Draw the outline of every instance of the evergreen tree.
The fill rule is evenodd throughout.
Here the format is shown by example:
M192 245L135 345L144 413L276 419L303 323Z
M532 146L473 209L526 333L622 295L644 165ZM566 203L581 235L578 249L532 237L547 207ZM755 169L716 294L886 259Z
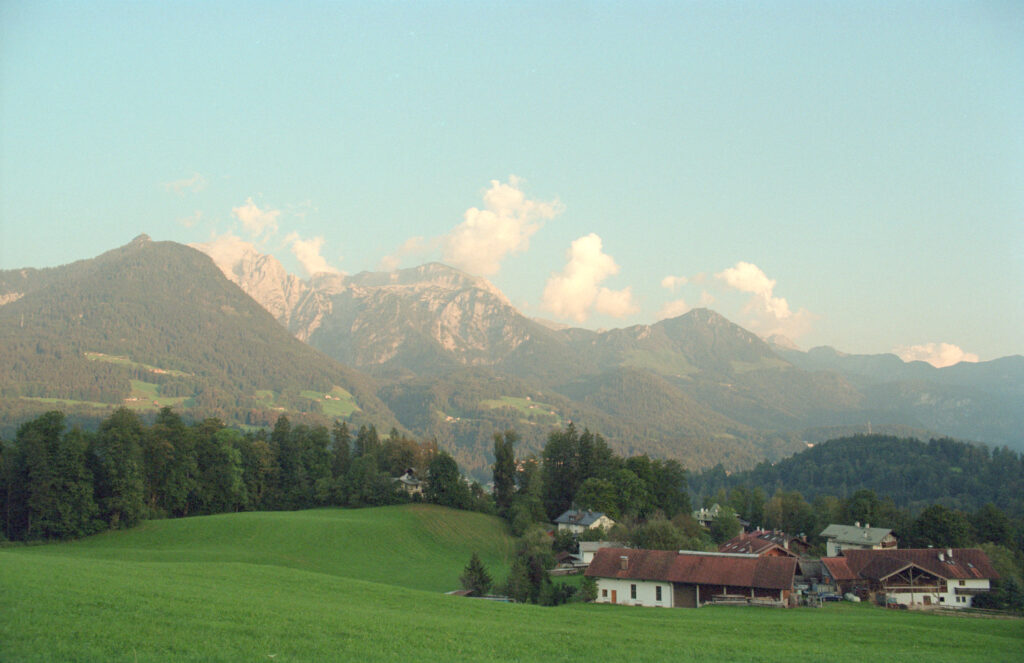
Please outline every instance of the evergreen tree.
M476 552L474 552L467 566L460 577L460 581L464 589L469 590L471 596L483 596L489 593L493 583L493 581Z
M493 493L498 514L504 517L508 517L515 491L515 478L516 468L514 452L514 446L519 437L513 430L509 429L502 433L494 433L494 450L495 462L492 468L492 473L494 486Z

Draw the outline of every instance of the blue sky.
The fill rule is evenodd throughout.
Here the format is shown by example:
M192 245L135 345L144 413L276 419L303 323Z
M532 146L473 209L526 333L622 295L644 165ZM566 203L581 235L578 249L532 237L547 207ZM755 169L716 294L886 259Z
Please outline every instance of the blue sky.
M143 233L180 243L249 242L303 277L312 268L354 273L441 259L487 277L527 314L598 329L646 323L705 304L760 334L783 333L805 348L826 344L850 352L899 352L940 362L1024 353L1024 4L1017 2L628 2L509 3L451 2L115 2L0 2L0 269L52 266L98 255Z

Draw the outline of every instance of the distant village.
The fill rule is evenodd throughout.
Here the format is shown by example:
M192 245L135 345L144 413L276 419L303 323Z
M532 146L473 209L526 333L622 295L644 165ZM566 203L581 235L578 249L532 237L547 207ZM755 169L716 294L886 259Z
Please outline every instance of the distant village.
M718 552L649 550L632 548L610 541L580 541L577 554L561 554L555 574L582 573L597 582L596 602L649 607L697 607L720 604L784 607L818 606L831 601L867 601L893 609L969 609L975 596L990 590L991 582L999 577L985 552L977 548L947 548L901 549L891 530L857 522L850 524L831 524L819 534L826 542L826 557L810 557L807 539L775 530L749 529L719 546ZM568 509L555 520L556 529L579 535L591 529L609 530L614 523L603 513ZM692 512L695 520L707 527L719 513L718 504Z

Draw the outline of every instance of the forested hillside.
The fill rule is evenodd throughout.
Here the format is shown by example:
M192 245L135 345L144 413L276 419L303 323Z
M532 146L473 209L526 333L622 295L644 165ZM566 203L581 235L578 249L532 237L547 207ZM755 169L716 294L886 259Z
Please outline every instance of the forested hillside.
M770 495L780 488L801 493L809 501L825 494L846 499L859 490L869 490L892 499L896 506L917 510L933 503L972 512L990 502L1013 516L1024 516L1024 455L1014 451L945 439L922 440L879 435L857 435L825 442L776 463L763 462L752 470L728 474L720 467L692 476L691 486L698 495L704 496L742 486L759 488Z
M59 404L76 416L106 414L110 405L126 405L155 413L163 404L200 417L218 416L231 424L268 425L283 411L316 415L333 405L347 404L354 423L369 422L388 428L397 423L377 395L373 380L324 356L292 337L259 305L223 277L205 254L171 242L153 242L144 236L99 257L52 269L0 272L0 291L19 294L17 300L0 307L0 406L8 437L18 421Z

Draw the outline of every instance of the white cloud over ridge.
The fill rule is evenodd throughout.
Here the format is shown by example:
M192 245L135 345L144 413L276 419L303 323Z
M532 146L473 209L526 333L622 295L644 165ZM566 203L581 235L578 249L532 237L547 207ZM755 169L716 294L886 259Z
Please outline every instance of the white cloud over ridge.
M734 266L715 274L715 278L729 287L752 295L742 310L747 314L746 325L762 336L769 336L775 334L796 338L807 332L816 316L802 308L795 312L791 310L786 299L774 295L776 281L770 278L758 267L751 263L740 261Z
M541 202L527 199L520 187L521 179L511 175L507 184L492 179L490 188L484 195L484 209L471 208L465 212L463 222L441 239L442 259L450 265L480 276L493 275L499 271L501 262L507 255L527 250L531 236L541 227L543 221L554 217L563 209L557 201Z
M612 256L603 253L601 237L592 233L574 241L567 253L568 262L562 272L550 275L542 297L542 308L561 317L583 322L594 312L620 318L637 312L638 308L633 302L631 289L613 290L598 285L603 281L620 271Z
M296 232L292 232L285 239L285 243L289 245L291 251L299 261L309 277L319 273L340 273L338 269L332 267L322 255L322 250L325 240L321 235L308 239L302 239Z
M278 221L281 211L273 209L260 209L250 196L244 205L232 208L232 215L240 221L247 232L258 238L264 235L272 235L278 231Z
M690 311L691 307L686 303L685 299L681 298L665 303L659 310L656 315L656 320L659 321L680 316Z
M894 353L906 362L915 361L924 361L938 368L951 366L961 362L979 362L978 354L964 352L960 347L947 343L930 343L908 346L901 346L894 349Z

